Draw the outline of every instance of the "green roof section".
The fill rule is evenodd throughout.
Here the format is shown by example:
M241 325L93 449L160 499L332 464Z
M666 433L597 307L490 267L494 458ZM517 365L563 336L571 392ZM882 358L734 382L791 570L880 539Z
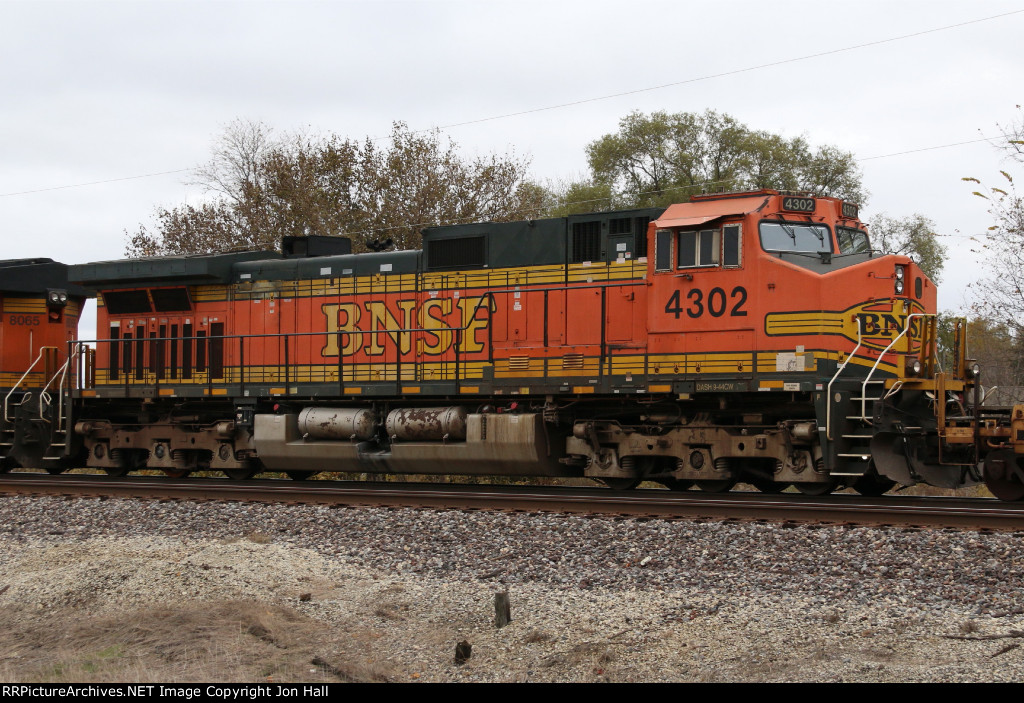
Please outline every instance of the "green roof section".
M92 293L81 286L69 282L69 266L48 258L34 258L30 259L4 260L0 261L0 293L16 293L43 294L52 289L64 290L72 297L91 297Z
M566 217L496 223L492 222L425 228L423 232L425 271L439 271L466 268L500 268L577 263L581 261L607 262L616 261L627 253L633 258L645 255L646 224L662 214L662 207L574 215Z
M90 263L69 266L68 279L91 288L120 288L165 283L207 285L233 282L232 270L239 263L261 260L278 260L282 257L278 252L258 251L208 255L171 257L154 257Z

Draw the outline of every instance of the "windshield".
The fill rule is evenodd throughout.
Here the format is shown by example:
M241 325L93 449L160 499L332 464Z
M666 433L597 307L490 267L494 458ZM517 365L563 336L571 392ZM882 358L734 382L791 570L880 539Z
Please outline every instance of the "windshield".
M809 253L832 252L832 243L829 229L823 225L801 223L761 222L759 227L762 248L766 251L777 252L804 252Z
M842 254L870 253L870 244L868 238L867 233L861 230L843 227L837 227L836 231L839 247Z

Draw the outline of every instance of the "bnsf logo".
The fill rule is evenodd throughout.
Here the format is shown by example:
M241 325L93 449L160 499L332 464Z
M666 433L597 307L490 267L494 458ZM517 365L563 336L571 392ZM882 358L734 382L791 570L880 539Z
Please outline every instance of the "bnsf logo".
M342 355L349 356L360 352L371 357L384 355L387 349L398 349L401 354L409 354L415 348L417 354L439 356L457 347L460 353L479 353L485 350L486 335L482 333L489 327L491 313L497 308L492 297L445 298L431 299L420 304L414 299L399 300L386 303L381 300L353 303L323 304L321 308L327 323L327 342L321 351L323 357L339 356L339 337Z
M855 343L859 340L863 347L880 351L885 349L909 326L907 332L893 349L900 352L915 351L920 348L924 325L923 318L917 315L925 311L919 303L887 299L854 306L842 311L800 311L768 314L765 319L765 331L770 336L840 335Z
M877 349L884 349L906 329L909 320L909 329L904 337L909 339L910 351L920 349L923 317L912 317L908 314L865 312L859 312L856 317L860 324L860 329L864 346ZM856 339L856 334L851 338Z

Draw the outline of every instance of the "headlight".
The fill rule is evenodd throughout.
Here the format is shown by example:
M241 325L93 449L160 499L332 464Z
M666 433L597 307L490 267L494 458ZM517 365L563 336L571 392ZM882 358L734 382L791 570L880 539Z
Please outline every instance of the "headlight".
M66 290L60 289L49 289L47 292L47 306L51 308L60 308L66 306L68 297Z
M981 372L981 368L980 364L976 362L968 363L966 370L966 374L969 378L974 379L978 378Z
M895 268L895 276L897 280L903 280L905 276L905 268L901 265L897 265Z
M920 359L915 358L906 359L905 370L907 376L919 376L922 370L922 365Z
M904 289L904 284L902 280L896 280L894 285L895 293L898 295L902 294Z

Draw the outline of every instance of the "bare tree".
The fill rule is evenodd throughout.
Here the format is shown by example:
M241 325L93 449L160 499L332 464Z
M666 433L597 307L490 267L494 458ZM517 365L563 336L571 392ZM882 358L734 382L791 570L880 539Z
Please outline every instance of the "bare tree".
M971 285L974 295L974 305L976 312L997 322L1005 324L1018 336L1024 329L1024 197L1017 191L1014 177L1008 170L1000 170L999 186L988 186L975 177L965 177L963 181L972 182L979 187L972 194L988 201L990 213L994 222L983 236L977 238L982 249L987 255L982 277ZM1024 164L1024 118L1019 117L1012 124L999 127L1002 136L995 145L1016 168Z
M497 221L536 217L547 196L543 188L527 180L528 161L513 154L464 158L454 143L436 131L416 132L397 122L384 146L370 139L360 142L335 135L313 139L296 135L276 140L265 125L235 121L215 143L213 158L194 172L191 183L202 185L215 198L208 204L157 209L153 226L142 226L128 238L127 255L190 254L246 247L273 248L283 235L349 235L357 252L380 240L390 240L399 249L419 247L422 227L490 220Z

